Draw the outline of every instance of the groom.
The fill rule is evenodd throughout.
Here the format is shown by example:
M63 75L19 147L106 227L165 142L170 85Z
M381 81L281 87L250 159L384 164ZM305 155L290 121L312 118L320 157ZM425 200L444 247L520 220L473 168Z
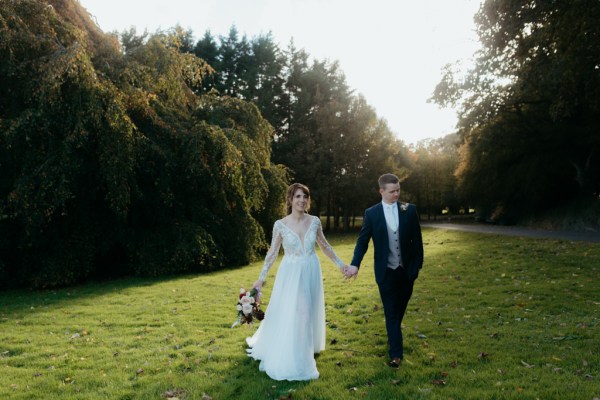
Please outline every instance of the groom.
M379 191L383 201L365 210L362 226L357 240L351 265L346 268L345 277L355 277L372 238L374 246L374 266L376 282L378 286L384 310L388 339L390 360L389 365L395 368L399 367L403 356L403 342L401 328L401 323L413 290L413 285L423 264L423 251L422 238L418 214L415 205L399 202L400 185L398 177L392 174L384 174L379 179Z

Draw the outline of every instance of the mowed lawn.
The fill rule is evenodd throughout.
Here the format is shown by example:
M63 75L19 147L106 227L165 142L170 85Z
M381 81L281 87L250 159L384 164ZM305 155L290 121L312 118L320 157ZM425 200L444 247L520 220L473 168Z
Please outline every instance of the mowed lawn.
M322 264L326 300L328 348L316 358L321 378L307 382L275 382L259 371L257 362L245 356L245 339L257 328L245 325L230 329L236 317L235 305L239 287L250 285L257 278L263 262L206 274L156 279L126 279L55 290L0 292L0 399L354 399L600 399L600 244L524 238L424 229L425 263L404 321L405 359L399 371L387 368L387 350L383 314L373 274L370 250L356 281L345 281L332 263L319 252ZM327 236L341 258L350 262L356 233ZM264 291L264 300L268 302L276 266L274 266Z

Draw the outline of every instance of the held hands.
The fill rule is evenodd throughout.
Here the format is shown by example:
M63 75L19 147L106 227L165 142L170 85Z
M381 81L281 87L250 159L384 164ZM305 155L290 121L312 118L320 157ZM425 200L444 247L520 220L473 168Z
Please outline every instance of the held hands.
M352 278L356 278L358 273L358 269L356 266L350 265L349 266L345 266L342 270L343 273L346 279Z

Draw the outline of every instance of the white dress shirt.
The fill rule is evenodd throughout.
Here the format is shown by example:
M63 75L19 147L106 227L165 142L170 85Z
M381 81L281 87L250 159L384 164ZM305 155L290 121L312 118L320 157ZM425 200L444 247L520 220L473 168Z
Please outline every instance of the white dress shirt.
M384 210L384 214L386 222L391 229L395 232L397 231L399 222L398 221L398 208L397 203L389 204L382 201L382 203Z

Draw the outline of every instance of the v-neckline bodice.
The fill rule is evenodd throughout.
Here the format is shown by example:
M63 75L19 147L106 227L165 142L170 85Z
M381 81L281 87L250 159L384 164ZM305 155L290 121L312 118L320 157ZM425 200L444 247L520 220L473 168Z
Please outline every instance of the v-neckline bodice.
M315 219L311 216L309 216L310 220L307 227L305 232L303 233L302 237L294 230L283 221L283 219L282 218L281 223L285 226L287 230L291 232L297 237L300 242L302 249L304 249L305 243L305 239L307 234L310 230Z

